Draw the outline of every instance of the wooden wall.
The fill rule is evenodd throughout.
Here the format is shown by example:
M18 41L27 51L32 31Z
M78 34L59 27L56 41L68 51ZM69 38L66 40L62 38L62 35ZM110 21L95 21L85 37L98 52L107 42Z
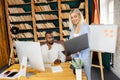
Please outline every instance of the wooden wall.
M8 41L9 43L8 39L9 40L7 35L7 31L5 17L4 4L4 0L0 0L0 68L1 68L6 65L8 64L9 60L9 44Z

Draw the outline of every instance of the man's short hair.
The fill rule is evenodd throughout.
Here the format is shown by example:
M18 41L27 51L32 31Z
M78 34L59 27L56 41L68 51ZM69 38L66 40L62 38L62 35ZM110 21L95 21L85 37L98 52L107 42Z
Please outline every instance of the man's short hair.
M52 34L52 31L46 31L45 36L48 34Z

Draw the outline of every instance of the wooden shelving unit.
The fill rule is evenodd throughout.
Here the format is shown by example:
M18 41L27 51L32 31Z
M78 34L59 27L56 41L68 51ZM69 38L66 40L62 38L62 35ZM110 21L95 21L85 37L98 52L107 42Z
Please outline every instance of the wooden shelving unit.
M32 28L30 30L33 30L32 35L33 33L33 41L40 41L40 36L38 37L39 30L41 29L43 31L51 30L54 31L53 28L57 29L58 30L54 30L60 35L57 36L59 36L58 40L63 40L64 38L65 37L70 35L68 35L69 33L69 29L67 24L68 18L69 13L71 9L78 8L83 12L85 18L87 23L89 23L88 18L89 18L88 13L88 0L41 0L21 0L23 1L18 0L15 2L12 0L7 0L5 1L6 11L6 16L10 18L7 19L8 30L9 36L9 38L11 42L10 46L11 44L12 46L12 39L10 31L11 26L12 28L11 23L13 26L17 26L14 24L18 24L20 25L19 27L20 29L20 26L25 27L25 28L19 30L23 30L27 29L29 30L27 27L27 25L24 25L25 24L27 24L31 26ZM25 20L28 18L28 14L31 19ZM68 32L68 34L67 35L63 35L67 32ZM40 34L43 35L45 34ZM21 25L23 24L23 26ZM43 37L42 35L41 37Z
M89 24L88 7L88 0L16 0L14 3L14 0L5 0L6 15L7 19L7 24L9 36L10 46L10 48L13 48L13 39L14 39L12 35L13 35L10 31L11 27L15 26L19 28L20 33L17 35L16 35L18 39L19 40L42 41L44 41L44 36L45 32L49 30L54 32L55 39L58 40L64 40L64 38L68 38L69 36L69 29L67 24L68 18L69 13L71 9L78 8L79 8L79 10L83 11L84 17L85 18L87 23ZM83 7L80 7L81 6Z

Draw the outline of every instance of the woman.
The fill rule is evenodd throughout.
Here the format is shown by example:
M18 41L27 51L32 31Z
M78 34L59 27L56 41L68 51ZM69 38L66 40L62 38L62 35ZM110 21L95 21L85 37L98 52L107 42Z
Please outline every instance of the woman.
M88 33L88 36L89 38L90 30L89 28L88 25L86 25L84 20L83 17L82 13L78 10L80 9L74 9L70 12L69 19L69 26L71 30L70 35L70 39L81 35L87 33ZM72 57L79 57L84 63L84 68L87 78L87 80L91 80L91 68L90 53L90 48L88 48L86 49L81 51L77 53L72 55Z

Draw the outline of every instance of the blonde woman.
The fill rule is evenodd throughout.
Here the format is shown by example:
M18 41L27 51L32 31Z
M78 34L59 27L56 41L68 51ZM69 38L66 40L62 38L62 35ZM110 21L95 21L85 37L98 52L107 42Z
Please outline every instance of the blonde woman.
M82 14L79 9L74 9L70 12L69 17L69 26L71 30L70 35L70 39L81 35L87 33L88 33L88 36L89 38L90 30L88 26L85 22ZM72 57L79 57L84 63L84 68L87 78L87 80L91 80L91 69L90 54L90 48L88 48L86 49L81 51L77 53L72 55Z

